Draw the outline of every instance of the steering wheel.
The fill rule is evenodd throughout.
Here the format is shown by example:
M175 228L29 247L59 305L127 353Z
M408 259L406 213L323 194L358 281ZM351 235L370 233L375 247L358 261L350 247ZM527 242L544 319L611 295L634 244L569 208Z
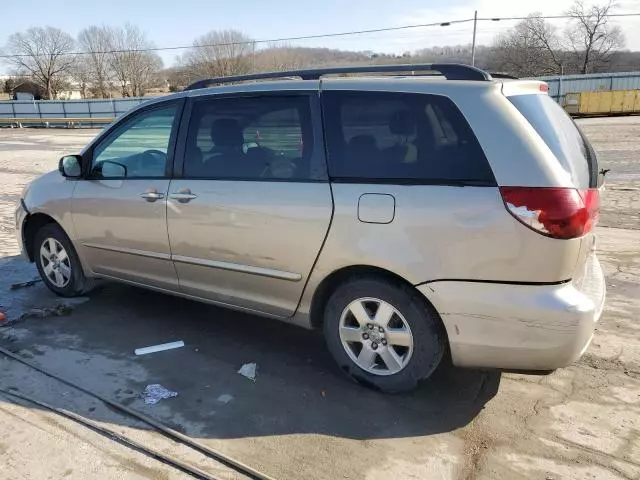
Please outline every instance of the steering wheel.
M167 154L164 152L160 150L155 149L151 149L143 152L142 151L142 155L148 155L154 158L155 161L156 157L156 155L161 157L161 160L166 160Z
M296 163L290 160L286 159L276 159L269 163L263 172L261 176L265 177L268 175L273 178L292 178L297 168Z
M139 169L146 172L147 170L164 169L167 157L166 153L160 150L155 149L151 149L145 151L140 154L138 164Z

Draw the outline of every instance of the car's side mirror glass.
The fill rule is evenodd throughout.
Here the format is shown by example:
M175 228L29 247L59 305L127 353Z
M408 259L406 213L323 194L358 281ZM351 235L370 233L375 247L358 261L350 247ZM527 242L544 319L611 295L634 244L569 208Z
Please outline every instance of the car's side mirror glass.
M257 148L260 146L257 142L245 142L242 147L243 149L243 153L245 153L246 154L250 149Z
M127 178L127 170L126 166L120 163L112 161L106 160L101 162L100 161L101 169L101 176L104 178Z
M81 157L78 155L69 155L61 158L59 162L59 170L62 175L67 178L78 178L82 176Z

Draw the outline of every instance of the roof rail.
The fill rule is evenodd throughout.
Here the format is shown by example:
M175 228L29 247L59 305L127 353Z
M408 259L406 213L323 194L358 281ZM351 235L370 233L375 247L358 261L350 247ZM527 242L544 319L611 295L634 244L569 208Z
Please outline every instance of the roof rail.
M296 77L306 80L316 80L325 75L364 73L395 73L406 72L412 75L416 72L431 71L439 73L448 80L462 80L489 81L493 78L489 73L472 66L460 64L443 64L415 64L354 66L274 72L222 77L202 80L190 84L185 90L193 90L207 87L218 84L268 79L281 79L285 77Z

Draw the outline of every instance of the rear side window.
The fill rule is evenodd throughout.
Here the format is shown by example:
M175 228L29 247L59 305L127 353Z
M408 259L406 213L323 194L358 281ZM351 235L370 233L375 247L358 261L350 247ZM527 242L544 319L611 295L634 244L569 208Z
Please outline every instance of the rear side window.
M326 169L321 149L315 148L309 95L293 95L289 96L269 96L214 98L195 100L187 133L184 163L184 176L188 178L208 178L212 179L313 181L326 179Z
M432 184L462 184L486 186L495 186L495 179L485 156L469 125L459 110L449 98L436 95L378 92L329 91L323 93L325 127L330 175L334 181L383 181Z
M574 184L578 188L592 188L597 187L597 160L593 149L582 132L568 114L548 95L534 94L526 94L507 97L511 102L529 122L551 150L566 171L570 174Z

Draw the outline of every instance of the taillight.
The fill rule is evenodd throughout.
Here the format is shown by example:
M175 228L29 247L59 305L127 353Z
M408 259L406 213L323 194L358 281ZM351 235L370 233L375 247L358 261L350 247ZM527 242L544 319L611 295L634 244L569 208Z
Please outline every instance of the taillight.
M593 230L598 219L599 213L599 193L597 189L550 188L542 187L501 187L500 191L508 211L518 220L525 225L541 234L558 239L568 239L581 236Z

